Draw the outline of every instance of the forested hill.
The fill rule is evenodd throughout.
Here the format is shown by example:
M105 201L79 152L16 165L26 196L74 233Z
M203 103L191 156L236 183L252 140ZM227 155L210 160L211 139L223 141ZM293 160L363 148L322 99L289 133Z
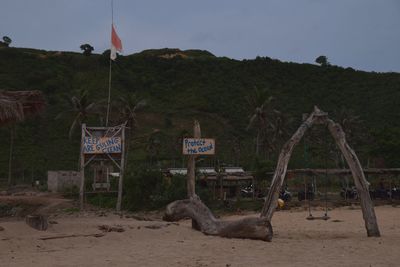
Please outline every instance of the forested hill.
M182 164L179 146L179 137L190 132L193 117L199 119L202 125L203 136L217 138L217 159L228 164L239 164L250 168L254 166L255 140L260 123L246 129L256 104L274 96L264 111L267 124L260 148L267 153L259 153L258 158L274 161L281 145L299 125L302 114L310 112L315 104L328 113L334 119L345 124L355 148L359 150L363 164L379 164L389 167L399 167L400 142L398 138L400 131L400 74L367 72L335 66L324 66L283 62L267 57L260 57L250 60L239 60L217 57L206 51L196 50L161 49L144 51L136 54L118 57L113 67L112 78L113 122L118 124L122 119L120 111L124 101L132 98L145 100L146 105L138 111L137 128L131 134L129 161L164 167ZM0 90L41 90L47 98L47 108L41 116L30 119L15 126L3 126L0 133L2 140L0 159L0 178L7 176L10 132L15 130L13 171L18 175L43 175L48 169L76 169L78 162L79 140L79 126L73 133L71 141L68 137L68 131L77 113L61 114L74 106L69 101L73 96L87 103L96 102L96 108L88 112L84 121L91 125L99 125L104 121L108 82L109 53L86 55L69 52L55 52L17 48L0 48ZM302 164L298 150L298 160L292 163L298 167ZM315 147L314 158L318 157L319 149Z

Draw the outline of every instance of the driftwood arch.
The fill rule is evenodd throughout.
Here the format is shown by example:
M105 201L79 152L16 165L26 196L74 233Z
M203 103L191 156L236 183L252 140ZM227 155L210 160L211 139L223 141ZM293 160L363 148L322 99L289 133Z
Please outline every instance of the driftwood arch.
M279 157L269 192L264 204L260 217L250 217L235 221L226 221L215 218L211 211L200 199L195 193L195 156L189 157L188 170L188 179L187 183L188 199L174 201L167 206L164 218L166 220L173 221L189 217L192 219L192 227L208 235L214 235L231 238L245 238L266 240L271 241L273 235L273 231L270 222L276 207L280 189L283 183L287 170L288 163L294 148L299 142L307 130L315 124L326 124L330 132L344 156L349 166L354 179L361 202L361 206L368 236L380 236L375 213L368 189L369 185L365 177L360 163L355 153L346 142L345 135L340 125L329 119L328 114L315 107L314 110L298 129L292 137L286 142L281 151ZM200 125L195 121L194 132L194 138L200 138Z
M328 113L321 111L318 107L314 107L314 110L303 123L289 140L285 144L282 149L279 156L278 161L272 181L271 186L261 213L261 217L263 217L270 221L275 210L280 190L286 174L288 164L294 148L302 138L307 130L315 124L325 124L345 158L353 176L360 200L364 220L368 236L380 237L380 234L374 209L369 193L369 184L364 175L362 167L353 149L348 144L345 137L345 134L341 126L328 118Z

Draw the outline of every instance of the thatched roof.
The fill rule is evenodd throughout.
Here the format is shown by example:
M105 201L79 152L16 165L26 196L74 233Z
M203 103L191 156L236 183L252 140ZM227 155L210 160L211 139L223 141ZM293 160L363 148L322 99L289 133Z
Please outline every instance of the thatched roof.
M27 115L39 113L43 109L45 105L43 94L39 91L6 91L0 90L0 125L9 122L16 122L24 120Z

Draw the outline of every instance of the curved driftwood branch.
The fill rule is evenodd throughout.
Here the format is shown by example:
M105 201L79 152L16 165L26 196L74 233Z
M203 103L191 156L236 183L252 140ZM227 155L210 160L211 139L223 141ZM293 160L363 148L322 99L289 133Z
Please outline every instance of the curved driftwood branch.
M321 123L323 119L327 117L327 113L323 112L316 107L314 107L314 110L302 124L295 133L284 145L280 153L274 175L272 180L270 189L268 194L263 208L261 212L261 216L266 218L270 221L274 212L279 195L280 190L284 180L286 173L288 164L294 148L300 141L308 129L311 128L314 123Z
M345 134L341 126L337 123L331 120L327 120L328 128L336 143L339 148L344 156L353 176L355 184L358 194L360 198L360 202L363 214L363 218L365 222L365 226L367 230L367 235L371 236L380 237L380 232L378 226L377 221L372 202L369 192L369 184L365 177L362 167L354 151L348 144L346 141Z
M272 226L266 218L250 217L234 221L228 221L216 219L212 213L204 203L197 197L192 197L194 198L183 200L178 200L171 203L167 206L164 220L171 221L175 221L186 218L190 218L195 221L199 231L207 235L219 236L229 238L242 238L255 239L267 241L271 241L273 234Z

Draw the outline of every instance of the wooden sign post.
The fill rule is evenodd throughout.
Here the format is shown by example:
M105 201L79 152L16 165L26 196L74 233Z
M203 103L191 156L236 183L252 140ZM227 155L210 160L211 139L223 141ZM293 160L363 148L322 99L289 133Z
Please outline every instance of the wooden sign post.
M84 209L85 183L85 167L91 162L96 161L111 161L119 170L118 192L118 196L116 208L118 212L121 210L123 183L123 178L125 162L125 125L121 125L114 127L87 127L82 123L81 149L80 156L80 173L81 177L80 192L80 208Z
M194 134L194 138L183 138L183 144L182 151L184 155L189 155L188 164L188 170L187 187L188 197L189 199L193 198L196 194L195 193L195 160L198 155L215 155L215 139L201 139L201 131L199 122L196 119L194 122L194 128L193 130Z

